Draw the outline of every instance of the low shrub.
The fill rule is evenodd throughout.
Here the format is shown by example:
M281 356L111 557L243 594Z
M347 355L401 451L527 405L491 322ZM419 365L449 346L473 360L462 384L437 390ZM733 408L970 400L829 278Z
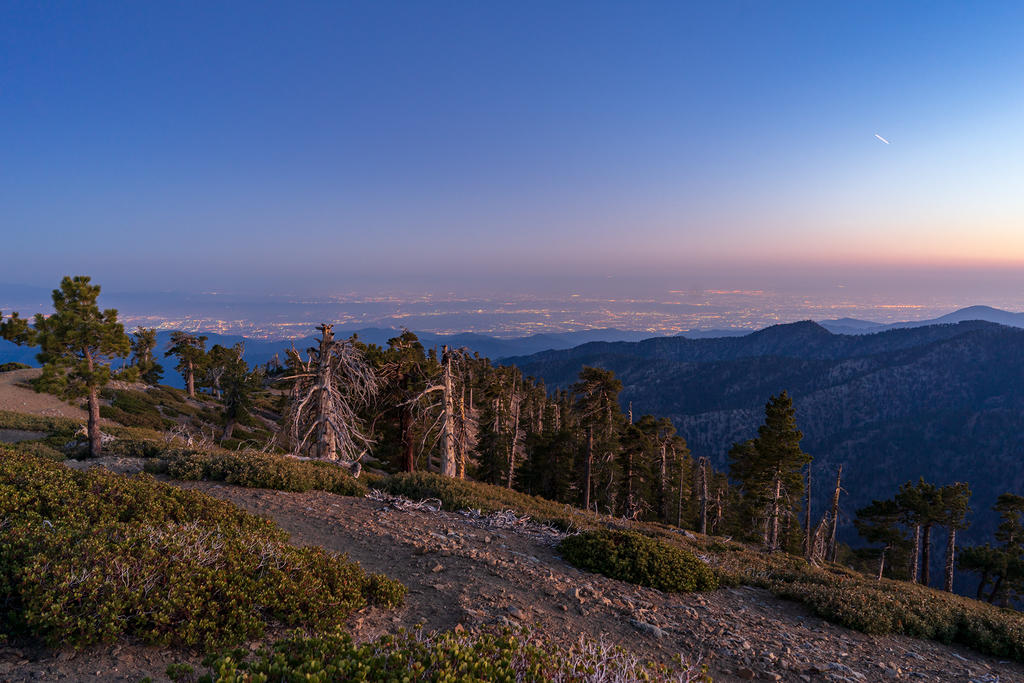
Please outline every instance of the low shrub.
M625 683L672 681L683 683L710 681L703 666L680 659L674 668L642 662L621 649L583 640L569 649L538 643L528 632L424 634L414 631L385 636L357 646L347 634L336 632L315 639L296 635L259 652L252 661L246 661L246 652L238 651L209 660L210 671L198 680L208 683L234 681L405 681L457 683L477 683L487 681L518 681L524 683L539 683L556 680L566 683L581 683L597 680L613 680ZM180 683L193 680L192 668L174 664L166 673Z
M26 369L31 369L31 366L23 363L17 362L7 362L3 363L0 363L0 373Z
M338 465L329 462L305 461L287 457L251 451L232 452L228 451L203 452L193 451L171 456L163 470L170 477L182 480L202 480L219 481L244 487L294 491L322 490L342 495L359 496L365 495L367 488Z
M367 576L357 564L316 547L298 548L287 544L287 535L273 523L197 492L174 488L145 475L129 478L96 468L81 472L20 452L15 445L0 450L0 605L0 633L37 636L52 644L86 644L129 636L151 643L220 647L260 636L271 622L322 629L333 627L353 611L371 603L392 607L403 599L405 588L384 576Z
M567 537L559 544L559 551L565 560L576 567L635 584L672 592L684 592L715 589L718 585L716 575L705 563L691 553L634 532L609 530L594 530Z
M1024 660L1024 614L967 598L908 583L885 579L878 581L863 577L807 568L803 573L775 577L767 586L777 595L798 601L806 605L817 615L832 622L870 634L900 634L947 643L961 643L989 655Z

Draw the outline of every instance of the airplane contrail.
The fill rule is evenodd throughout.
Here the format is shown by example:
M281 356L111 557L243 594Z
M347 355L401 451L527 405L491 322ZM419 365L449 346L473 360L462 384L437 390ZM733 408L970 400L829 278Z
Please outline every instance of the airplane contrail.
M891 144L890 142L881 136L877 134L873 135L879 140L888 145Z

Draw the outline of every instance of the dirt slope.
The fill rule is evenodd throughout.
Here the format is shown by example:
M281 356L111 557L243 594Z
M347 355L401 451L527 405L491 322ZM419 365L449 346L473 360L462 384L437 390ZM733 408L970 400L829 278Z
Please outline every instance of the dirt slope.
M50 394L38 393L31 389L19 385L39 376L41 369L26 369L0 373L0 410L11 411L40 416L74 418L83 420L87 418L87 412L79 407L69 404Z

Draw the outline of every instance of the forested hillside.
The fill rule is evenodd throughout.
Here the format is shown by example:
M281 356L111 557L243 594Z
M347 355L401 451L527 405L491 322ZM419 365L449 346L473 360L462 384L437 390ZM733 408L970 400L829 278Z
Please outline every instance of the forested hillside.
M619 398L625 407L670 417L696 457L707 456L718 467L724 469L731 444L753 437L762 418L765 397L786 389L793 398L803 435L802 448L812 455L815 489L825 492L841 463L844 467L843 540L857 542L850 522L853 510L919 476L941 484L964 480L972 485L972 526L963 535L969 540L990 537L997 519L989 509L1001 492L1024 490L1024 330L975 321L857 336L835 335L812 322L776 326L739 338L696 340L670 338L631 343L592 343L567 351L555 351L507 360L553 387L568 387L583 365L612 369L625 386ZM819 509L827 503L824 494L815 503Z

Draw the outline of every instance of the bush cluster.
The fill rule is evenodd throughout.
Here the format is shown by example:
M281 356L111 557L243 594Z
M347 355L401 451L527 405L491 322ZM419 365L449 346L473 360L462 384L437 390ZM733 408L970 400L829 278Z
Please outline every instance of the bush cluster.
M199 493L170 487L144 475L130 479L95 467L83 473L21 452L15 447L0 448L0 605L0 632L40 637L52 644L87 644L128 635L146 642L212 647L237 643L261 635L268 624L278 623L328 629L365 604L395 605L403 598L405 588L384 576L367 576L357 564L316 547L298 548L287 544L287 535L273 523Z
M320 681L401 681L467 683L498 681L538 683L556 680L566 683L582 683L599 679L636 683L643 681L674 681L686 683L709 680L703 666L681 661L673 668L641 662L620 649L584 641L568 649L536 643L529 633L448 633L427 635L419 631L384 636L375 641L356 646L348 635L336 632L317 638L294 636L258 653L252 661L246 661L244 651L219 656L210 662L210 671L198 680L205 682ZM180 683L195 680L190 668L177 665L170 667L167 674Z
M220 481L238 486L300 492L312 490L322 490L342 495L361 496L367 492L365 485L355 479L344 469L333 463L301 460L282 456L251 451L233 452L229 451L201 452L181 452L170 457L160 469L169 476L181 480L199 480Z
M777 595L804 603L816 614L827 620L870 634L895 633L947 643L960 643L992 656L1024 660L1024 617L1020 613L953 594L944 593L913 584L885 579L878 581L843 572L816 571L809 568L799 573L772 576L767 585Z
M686 592L718 588L718 581L713 571L698 558L691 553L635 532L610 530L594 530L567 537L559 544L559 551L565 560L576 567L635 584L672 592Z
M0 363L0 373L26 369L30 369L31 366L23 363L17 362L7 362L3 363Z

